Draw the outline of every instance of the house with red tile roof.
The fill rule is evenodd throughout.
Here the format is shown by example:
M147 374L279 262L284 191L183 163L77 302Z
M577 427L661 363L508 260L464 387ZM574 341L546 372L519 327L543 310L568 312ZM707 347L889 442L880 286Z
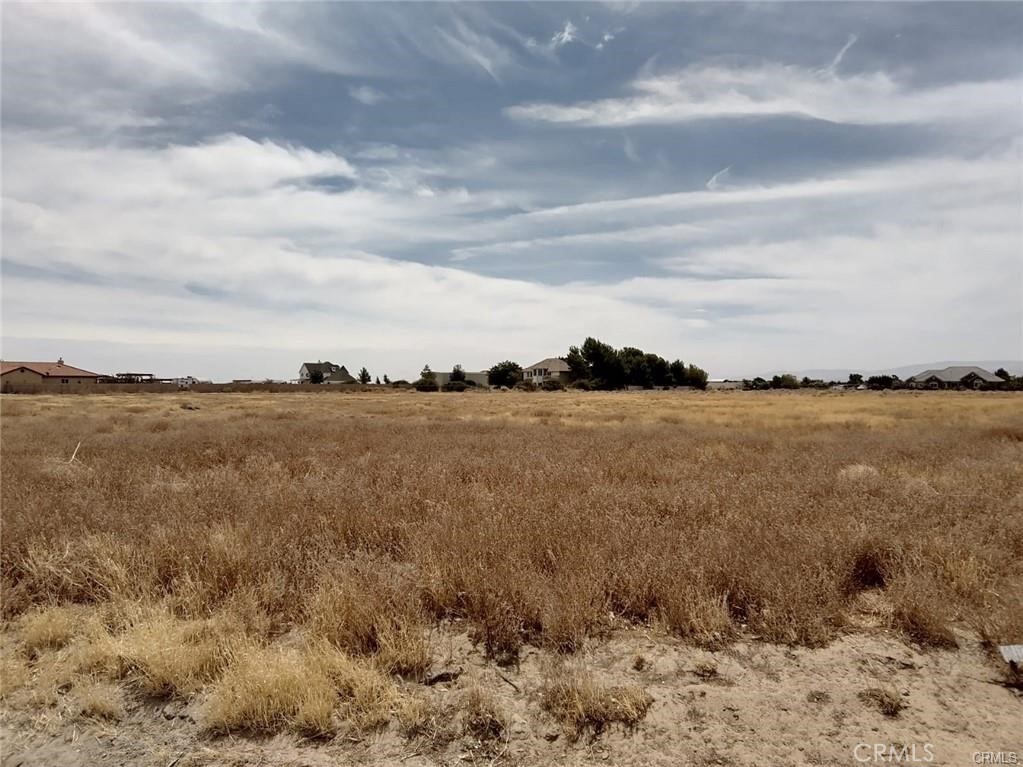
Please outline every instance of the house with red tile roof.
M0 382L5 390L14 387L27 384L61 384L70 385L93 384L100 378L99 374L65 364L61 357L55 362L5 361L0 362Z

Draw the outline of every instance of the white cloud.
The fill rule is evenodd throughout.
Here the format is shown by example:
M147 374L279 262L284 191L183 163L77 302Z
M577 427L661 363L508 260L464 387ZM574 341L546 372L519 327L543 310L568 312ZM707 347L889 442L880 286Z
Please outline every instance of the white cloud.
M579 30L570 20L566 20L564 27L553 35L551 39L551 46L555 48L559 48L573 42L577 39Z
M341 338L374 370L386 363L393 375L413 375L421 363L487 365L494 355L530 358L558 352L588 333L694 359L721 373L751 372L813 359L820 364L900 363L906 347L925 357L1001 355L1019 343L1021 225L1015 201L1021 193L1014 152L971 160L939 159L887 166L777 186L741 187L563 206L479 223L476 215L490 204L463 191L420 184L383 189L338 154L228 136L204 144L155 150L56 146L17 136L6 138L4 323L6 337L95 339L199 348L336 348ZM383 257L396 248L453 240L466 242L456 258L547 258L556 254L563 266L589 256L639 251L658 255L662 275L572 281L560 287ZM356 185L343 193L316 185L316 179L342 176ZM776 339L747 350L746 332ZM838 233L813 233L821 221L836 221ZM273 369L263 374L285 377L293 371Z
M386 94L379 90L367 85L349 88L349 95L355 100L363 104L371 106L386 100L389 98Z
M914 89L881 72L840 76L831 67L818 71L771 63L756 66L736 67L695 65L675 73L641 77L630 84L631 95L572 104L530 103L509 107L505 112L515 119L593 126L620 126L680 123L694 120L792 115L840 123L875 124L926 123L956 121L979 122L997 117L1018 121L1022 81L1017 79L958 83Z

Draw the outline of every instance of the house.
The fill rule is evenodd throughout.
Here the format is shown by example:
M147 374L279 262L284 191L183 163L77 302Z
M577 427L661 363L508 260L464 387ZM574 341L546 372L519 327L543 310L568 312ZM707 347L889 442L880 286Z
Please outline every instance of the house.
M943 389L966 388L977 389L1000 385L1004 383L1003 379L982 368L974 366L952 366L941 369L926 370L906 379L906 384L913 388Z
M98 374L65 364L61 357L55 362L37 362L3 361L0 376L4 390L26 384L51 384L70 385L74 386L95 384L100 377Z
M311 383L311 376L315 373L321 373L323 377L322 382L328 384L358 383L356 379L350 375L346 368L327 361L318 363L307 362L302 365L299 372L299 383Z
M570 381L570 368L567 362L559 358L548 358L523 369L523 380L539 385L546 381L553 380L567 385Z

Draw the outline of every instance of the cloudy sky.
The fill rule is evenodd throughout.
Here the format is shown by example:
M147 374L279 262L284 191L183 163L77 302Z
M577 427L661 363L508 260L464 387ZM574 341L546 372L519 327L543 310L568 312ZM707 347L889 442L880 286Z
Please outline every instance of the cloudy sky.
M507 357L528 365L590 335L698 363L716 377L815 367L879 368L933 360L1023 358L1023 4L340 4L6 4L2 5L3 356L7 359L55 359L107 373L137 368L163 375L290 378L305 359L325 359L409 379L422 367L480 369Z

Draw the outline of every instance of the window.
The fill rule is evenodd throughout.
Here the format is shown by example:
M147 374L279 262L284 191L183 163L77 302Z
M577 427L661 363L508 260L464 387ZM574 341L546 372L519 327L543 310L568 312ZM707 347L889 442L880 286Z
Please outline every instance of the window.
M62 384L66 384L69 382L67 378L62 378L61 381Z

